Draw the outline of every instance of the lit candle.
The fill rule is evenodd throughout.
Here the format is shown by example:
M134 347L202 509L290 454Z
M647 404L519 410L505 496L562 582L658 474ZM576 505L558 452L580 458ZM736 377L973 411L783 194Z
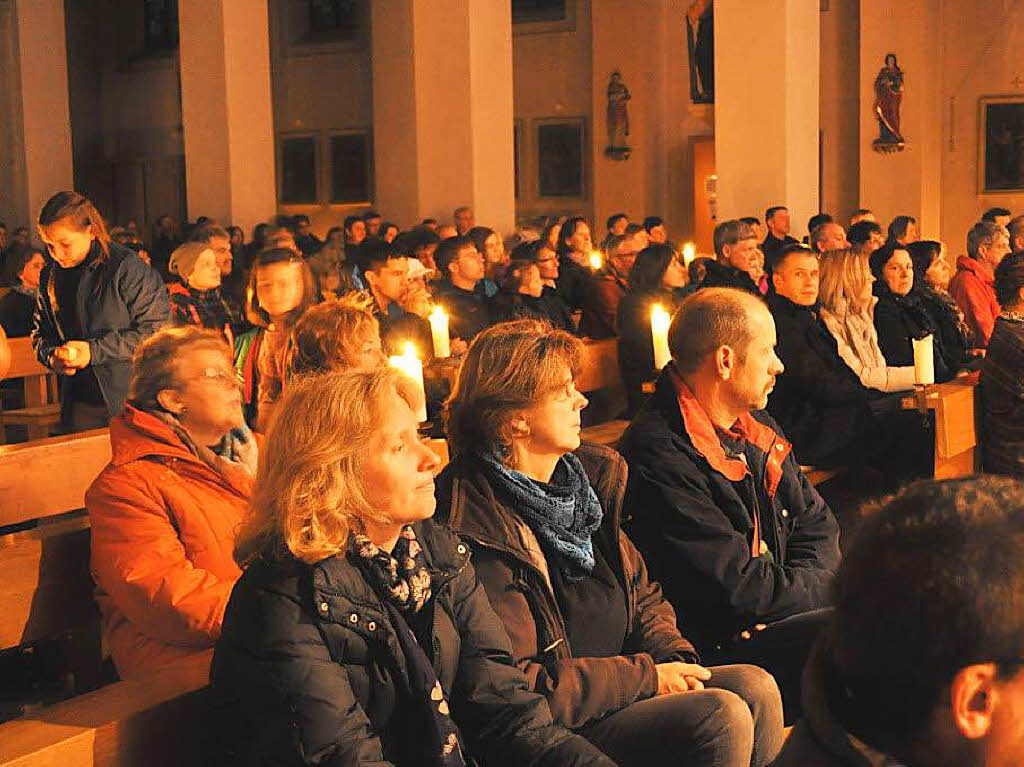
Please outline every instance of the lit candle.
M930 385L935 383L934 362L934 352L933 337L929 335L921 339L913 339L913 348L915 383L921 385Z
M597 251L592 251L589 257L589 264L592 269L596 271L601 269L602 265L602 258L601 253Z
M426 403L422 364L416 353L415 345L411 342L406 342L403 354L388 357L389 366L399 371L414 381L415 387L414 391L417 399L415 406L417 420L421 423L427 421Z
M440 305L435 305L429 317L432 333L434 358L447 358L451 356L450 345L449 322L449 318Z
M654 358L654 366L656 370L661 370L669 361L671 357L667 337L671 319L669 313L659 304L654 304L651 313L651 322Z
M696 256L696 245L692 242L686 242L683 247L683 255L684 265L688 268Z

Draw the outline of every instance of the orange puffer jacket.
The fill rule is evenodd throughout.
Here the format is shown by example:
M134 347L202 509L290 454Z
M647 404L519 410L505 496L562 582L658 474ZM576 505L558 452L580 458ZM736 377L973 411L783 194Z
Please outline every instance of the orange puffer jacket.
M219 636L225 607L240 571L232 557L235 533L250 498L252 483L247 476L227 479L193 454L167 424L153 415L129 406L109 424L113 458L85 494L91 525L91 567L108 645L121 678L136 677L154 668L213 646Z

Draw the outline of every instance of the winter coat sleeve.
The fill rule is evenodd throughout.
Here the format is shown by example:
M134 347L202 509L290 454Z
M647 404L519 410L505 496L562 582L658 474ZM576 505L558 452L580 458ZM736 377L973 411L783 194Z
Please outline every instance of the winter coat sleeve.
M108 330L89 340L91 364L97 365L116 360L131 360L136 346L144 338L170 321L170 310L168 293L156 271L148 267L135 257L122 260L117 278L119 294L125 303L130 320L128 327Z
M974 336L976 347L987 347L999 312L998 308L993 306L993 290L972 273L961 270L957 272L950 284L949 291L957 304L963 312L967 324Z
M36 299L36 306L33 317L33 327L30 335L34 353L38 363L50 368L50 359L54 350L62 344L59 331L53 321L48 306L49 300L47 296L48 287L53 279L53 268L52 264L43 269Z
M913 366L912 345L899 308L893 301L880 300L874 309L874 322L878 337L879 345L889 366Z
M189 560L158 487L132 471L130 467L107 468L87 491L85 500L91 527L91 566L96 583L142 632L169 644L190 647L210 647L219 636L225 607L235 582L197 567Z
M838 357L834 362L842 364L842 371L830 360L824 360L811 347L802 329L778 322L778 328L776 352L785 367L783 374L788 386L812 400L830 405L867 402L867 392L855 375L843 374L848 368ZM828 330L823 327L821 331L829 342L834 342Z
M462 645L459 667L452 698L454 711L470 744L470 750L484 764L545 767L559 765L614 765L612 761L586 740L553 721L546 699L528 689L527 680L512 662L512 647L501 621L495 613L471 565L467 565L452 584L454 611Z

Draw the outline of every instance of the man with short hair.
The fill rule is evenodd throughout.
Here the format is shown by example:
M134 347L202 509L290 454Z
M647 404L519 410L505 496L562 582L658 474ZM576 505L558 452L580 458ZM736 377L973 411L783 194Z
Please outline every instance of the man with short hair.
M760 245L764 240L767 234L767 230L763 222L757 216L747 216L739 218L739 221L752 227L755 233L755 238Z
M382 217L380 213L372 209L367 211L363 214L362 219L365 225L367 237L378 237L380 234L380 230L382 223Z
M901 215L895 217L889 225L887 241L897 243L904 247L909 244L920 240L917 221L913 216Z
M765 215L765 222L768 232L761 248L767 261L770 262L774 254L787 244L798 244L797 240L790 235L790 215L788 209L783 206L772 206L767 209Z
M812 216L808 221L807 229L809 236L816 229L822 225L832 223L834 220L830 214L826 213L819 213ZM806 244L810 245L809 237L808 239L804 241Z
M981 217L981 221L993 223L1004 228L1008 226L1012 215L1010 210L1002 207L994 207L987 210Z
M435 293L436 301L443 306L449 315L449 329L452 337L468 342L478 333L493 324L494 319L492 307L484 295L476 290L478 284L485 278L484 258L469 237L458 236L442 240L434 253L434 261L443 278Z
M364 279L373 301L372 309L379 322L382 345L387 353L401 354L404 342L411 341L416 344L421 358L432 353L429 323L415 314L404 309L402 305L408 292L409 254L380 240L366 241L361 250L365 264Z
M777 336L772 318L762 300L738 289L709 288L698 292L685 300L671 323L668 342L673 359L656 382L654 393L625 432L618 446L630 467L624 509L629 534L676 611L681 632L694 642L707 663L754 661L775 675L788 708L797 701L800 669L830 601L829 586L839 559L838 526L826 503L804 477L783 432L763 410L782 365L774 350Z
M905 765L912 767L992 767L1021 764L1024 757L1024 562L1024 485L1004 477L980 477L913 484L867 515L855 541L845 554L835 580L836 609L807 662L804 674L805 716L795 727L774 767Z
M815 252L820 254L835 250L842 250L851 246L841 225L834 222L827 222L819 225L811 230L809 241L810 246Z
M236 337L250 328L244 310L246 279L245 270L239 265L234 264L230 241L230 235L226 230L215 222L196 227L190 233L186 241L203 243L213 250L221 277L221 284L216 290L217 296L227 307L232 331Z
M625 234L627 226L629 225L629 217L623 212L617 212L608 217L607 222L607 237Z
M635 260L638 249L634 237L625 234L612 236L606 248L606 258L603 266L587 284L580 325L580 334L586 338L597 339L613 338L616 334L616 318L618 306L628 287L628 276Z
M875 215L870 209L864 208L860 208L854 212L850 219L849 223L851 227L856 224L863 221L877 223Z
M713 236L717 261L709 261L706 266L705 276L700 288L723 287L731 287L743 290L753 294L760 294L753 277L759 270L758 245L753 228L735 219L716 225Z
M987 346L1001 309L996 297L994 283L994 270L1010 251L1009 236L1005 228L990 222L978 222L969 232L967 238L967 255L958 257L957 270L950 282L949 291L963 313L968 326L974 334L976 347L982 348Z
M1011 252L1016 252L1020 250L1024 250L1024 214L1011 219L1007 227L1009 239L1009 245Z
M851 247L860 255L868 256L886 243L881 228L875 221L862 220L851 225L846 235Z
M465 206L460 206L453 211L453 223L457 236L466 236L470 229L475 226L475 220L472 208Z
M310 222L309 217L303 214L299 214L294 217L294 232L296 245L298 246L304 258L308 259L314 255L322 248L324 243L311 233L310 228Z
M663 219L657 216L648 216L643 223L643 227L648 234L649 242L659 244L664 244L667 240L667 231L664 224Z

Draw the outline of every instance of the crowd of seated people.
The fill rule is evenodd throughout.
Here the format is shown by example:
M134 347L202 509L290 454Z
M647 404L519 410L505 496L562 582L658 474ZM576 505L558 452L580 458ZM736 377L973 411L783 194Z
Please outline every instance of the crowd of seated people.
M346 763L459 764L770 764L783 748L782 724L805 716L777 763L860 754L913 761L1004 748L997 738L1015 677L995 626L968 659L935 647L933 676L896 679L893 687L917 706L898 715L883 693L896 664L873 669L868 639L887 621L908 621L898 652L908 654L929 630L894 612L919 589L944 588L944 610L971 610L964 593L924 582L927 560L870 614L872 584L889 582L866 568L872 547L916 545L885 526L865 524L851 552L840 556L838 520L800 466L874 466L895 486L930 473L931 425L900 402L915 381L913 342L931 335L937 381L980 364L985 470L1024 477L1024 416L1018 413L1024 369L1024 254L1006 255L1020 233L999 210L973 226L953 280L941 242L919 240L916 220L901 215L884 231L865 209L845 228L826 214L809 221L807 246L796 242L785 207L715 227L715 258L685 263L656 216L637 224L617 213L598 253L587 220L575 216L510 238L476 223L471 208L404 232L375 211L349 218L320 241L304 216L261 224L248 246L237 229L202 219L184 233L164 216L149 249L132 247L139 229L110 230L87 198L65 191L45 204L37 223L46 251L8 247L9 303L31 298L33 347L40 362L59 374L66 430L109 424L113 459L86 494L93 540L91 565L106 640L119 676L132 679L214 647L213 698L239 734L221 744L242 762ZM988 565L967 553L983 512L1009 531L1020 489L984 478L959 485L919 485L886 502L877 516L962 531L942 552L984 578ZM451 461L443 468L418 434L423 392L383 363L410 340L425 361L432 356L431 308L446 310L459 373L442 413ZM632 422L614 449L581 443L581 338L615 338ZM650 311L658 304L670 315L668 365L656 369ZM969 704L941 702L980 691L1004 693L968 723ZM910 734L927 732L945 746L933 751ZM967 497L980 505L977 519L963 517Z

